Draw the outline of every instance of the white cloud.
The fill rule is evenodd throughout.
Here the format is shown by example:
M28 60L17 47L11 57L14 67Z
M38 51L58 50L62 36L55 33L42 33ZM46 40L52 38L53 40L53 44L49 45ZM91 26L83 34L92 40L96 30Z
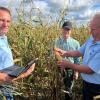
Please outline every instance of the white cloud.
M86 10L88 11L85 11L78 16L81 18L90 18L91 15L93 15L92 10L88 9Z
M0 0L0 6L10 7L14 6L14 7L18 5L19 5L22 0Z
M94 0L94 2L100 4L100 0Z
M0 0L0 6L4 6L7 7L10 1L8 0Z
M52 13L53 13L57 12L59 9L67 7L66 8L68 7L69 11L70 12L66 11L68 12L68 17L69 19L82 20L88 20L90 17L92 13L92 12L91 8L93 4L93 0L58 0L60 1L56 0L50 0L49 3L50 7L51 5Z
M34 8L38 8L44 13L49 12L50 8L49 9L48 3L47 3L43 1L34 1Z
M69 12L66 10L68 12L68 16L67 17L71 19L75 19L77 22L79 19L80 23L82 20L86 21L90 19L92 15L99 11L100 11L100 0L24 0L24 5L26 13L27 13L27 17L29 14L29 10L30 12L31 8L39 8L42 13L43 16L49 16L47 15L54 16L51 18L57 19L55 18L59 15L57 15L59 11L59 9L66 8L68 7L69 8ZM20 6L21 1L23 1L23 0L0 0L0 6L2 6L11 7L12 11L13 15L14 13L14 18L16 15L16 10L15 12L16 7L18 9L22 7L23 6ZM38 13L35 9L32 13L33 15L33 17L37 15L38 16L39 11ZM33 1L33 4L30 2Z
M60 1L56 0L50 0L51 3L57 5L62 8L66 6L67 6L67 5L69 2L69 0L58 0Z
M69 11L82 11L87 9L91 7L93 2L90 0L70 0L69 6L67 7L69 7Z

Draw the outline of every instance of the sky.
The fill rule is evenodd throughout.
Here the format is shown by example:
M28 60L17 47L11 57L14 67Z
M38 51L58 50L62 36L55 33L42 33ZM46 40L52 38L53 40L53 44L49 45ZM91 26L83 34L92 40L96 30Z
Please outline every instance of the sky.
M51 22L51 20L54 21L58 19L59 17L60 11L64 10L64 8L67 15L63 18L65 19L72 20L70 21L75 21L78 25L87 24L95 13L100 12L100 0L0 0L0 6L8 7L12 10L13 18L16 18L18 13L17 14L18 9L24 9L25 13L26 11L26 16L29 17L30 13L31 9L32 10L31 14L32 14L31 18L35 20L37 20L38 16L41 16L41 19L43 19L43 21L47 22ZM23 1L24 3L22 4L21 2ZM17 12L16 10L17 8Z

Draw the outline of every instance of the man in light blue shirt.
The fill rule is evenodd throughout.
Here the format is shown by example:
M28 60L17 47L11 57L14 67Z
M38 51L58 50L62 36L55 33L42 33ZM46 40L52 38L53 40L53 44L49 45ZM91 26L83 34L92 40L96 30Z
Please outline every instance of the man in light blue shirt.
M94 43L94 40L91 36L86 43L80 48L79 52L80 52L84 55L83 58L83 65L87 65L86 66L88 65L90 69L94 71L94 73L92 75L84 73L81 73L83 80L85 80L87 82L91 83L100 84L100 69L99 64L100 66L100 60L99 62L100 58L100 41L98 41Z
M0 70L8 67L12 66L14 63L11 50L9 47L9 46L8 42L7 37L6 35L9 29L11 21L11 15L10 11L6 8L4 7L0 7ZM35 67L35 64L33 64L25 73L21 74L18 78L14 78L10 76L6 73L0 72L0 82L8 83L21 78L25 78L26 77L32 73ZM6 100L13 100L13 95L10 93L11 91L6 92L4 91L9 89L4 89L6 88L2 86L4 85L0 85L0 89L4 94L6 96Z
M65 21L67 22L64 22L62 26L62 30L61 37L60 37L55 40L54 48L58 48L58 49L67 51L74 50L78 50L80 47L80 45L78 41L71 37L72 27L72 23L69 21ZM66 67L63 71L63 79L65 87L65 92L66 90L65 96L65 100L71 100L72 98L72 89L74 84L74 80L78 78L78 72L71 69L68 69ZM79 57L62 57L63 60L69 61L73 63L78 64L80 63L80 61Z
M7 36L3 35L4 36L0 36L0 70L8 67L13 65L14 64L11 50L9 47L7 39Z
M80 72L83 79L83 100L93 100L93 97L99 95L100 95L100 13L99 13L95 15L92 20L90 24L91 34L92 35L82 46L78 51L72 51L68 52L64 51L59 51L60 55L65 56L72 56L70 57L74 56L74 57L78 56L82 56L83 58L83 63L82 65L72 64L72 63L68 61L64 61L57 63L61 66L59 67L70 68L76 70Z

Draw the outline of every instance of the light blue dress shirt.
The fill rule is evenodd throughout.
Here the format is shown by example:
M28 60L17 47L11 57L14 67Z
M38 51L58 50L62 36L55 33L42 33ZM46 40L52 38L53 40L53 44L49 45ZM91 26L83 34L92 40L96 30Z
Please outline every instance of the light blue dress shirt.
M0 36L0 70L11 66L14 64L13 59L12 53L10 47L9 49L9 45L7 40L7 36L3 35L5 36Z
M75 50L79 50L80 46L79 42L71 37L67 38L69 39L64 40L63 37L60 37L55 40L55 45L53 46L61 49L65 51ZM79 64L80 62L80 61L79 57L65 57L62 59L69 61L73 63Z
M83 80L85 80L87 82L96 84L100 84L100 41L99 41L95 43L93 42L94 40L92 36L91 36L83 46L81 47L79 51L83 54L83 65L89 66L94 72L93 74L89 74L81 73Z

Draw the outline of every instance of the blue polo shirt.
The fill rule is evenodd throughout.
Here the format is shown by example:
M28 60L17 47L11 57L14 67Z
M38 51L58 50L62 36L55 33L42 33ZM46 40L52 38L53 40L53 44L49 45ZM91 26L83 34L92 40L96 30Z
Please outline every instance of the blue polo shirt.
M79 51L83 54L83 65L86 65L91 68L94 72L93 74L89 74L81 73L83 80L85 80L87 82L96 84L100 84L100 41L99 41L95 43L93 42L94 40L92 36L91 36L83 46L81 47Z
M7 40L7 36L3 35L5 36L0 36L0 70L11 66L14 64L13 59L12 53L10 47L9 49L9 45Z

